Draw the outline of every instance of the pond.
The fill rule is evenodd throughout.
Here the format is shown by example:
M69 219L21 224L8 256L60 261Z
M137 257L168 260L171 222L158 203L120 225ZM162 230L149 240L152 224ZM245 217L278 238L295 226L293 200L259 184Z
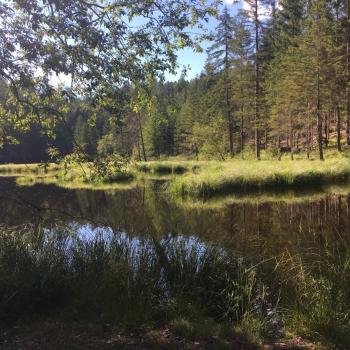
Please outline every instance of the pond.
M234 247L257 238L262 246L271 248L277 252L285 248L295 249L325 241L346 241L350 239L350 186L327 188L318 191L270 193L231 197L224 197L209 201L176 200L166 195L162 189L162 181L148 181L131 188L110 190L82 189L66 189L52 185L17 186L15 178L0 178L0 224L15 225L39 223L48 226L57 221L71 225L77 228L82 227L86 230L110 229L114 232L122 232L134 236L149 234L155 235L160 238L167 235L194 236L204 240L228 244Z

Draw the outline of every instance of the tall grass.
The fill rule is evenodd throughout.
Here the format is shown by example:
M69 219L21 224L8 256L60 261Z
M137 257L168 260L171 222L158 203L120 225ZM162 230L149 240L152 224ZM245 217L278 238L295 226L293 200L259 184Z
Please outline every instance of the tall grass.
M242 258L215 246L207 245L194 238L176 238L168 237L161 240L150 238L140 239L103 232L95 236L84 236L70 232L65 229L39 230L26 228L14 230L2 229L0 235L0 319L3 321L36 316L46 316L54 313L60 317L120 324L129 327L163 324L182 319L197 323L207 320L237 324L248 314L260 317L265 311L265 303L260 292L263 289L254 269L250 269Z
M83 187L86 188L90 186L92 188L97 186L102 187L114 183L119 183L124 184L131 181L134 177L134 173L131 171L119 171L108 166L108 173L98 177L92 178L91 170L88 163L80 164L72 164L68 166L61 164L49 163L51 164L12 164L0 165L0 176L13 176L21 178L20 183L32 185L36 183L54 183L63 186L79 188Z
M257 256L254 264L238 254L195 238L171 237L157 239L150 237L134 238L104 230L96 235L73 232L65 227L56 227L49 229L26 228L0 229L0 321L4 322L45 317L56 317L64 320L87 321L117 325L128 329L143 326L152 327L168 325L179 335L188 337L238 332L255 343L259 343L263 337L279 334L284 330L293 335L304 336L331 345L350 348L350 249L344 246L327 244L300 252L287 252L275 259Z
M46 170L45 172L45 167L41 164L2 164L4 165L0 165L0 175L11 176L35 175L45 174L47 172L51 172L51 173L59 171L60 167L59 166L55 164L51 164L47 166Z
M348 179L350 176L350 159L342 158L344 159L334 159L323 161L270 161L233 161L220 163L216 162L207 163L207 167L201 167L201 171L197 174L187 174L181 177L175 178L168 186L168 191L172 194L177 196L208 197L230 193L237 191L268 190L296 188L303 188L318 187L324 184L334 183Z
M336 345L345 348L350 348L350 249L346 247L326 247L319 249L313 249L297 254L285 253L279 261L276 268L277 279L281 284L284 301L285 313L285 322L287 330L295 334L308 337L330 345Z

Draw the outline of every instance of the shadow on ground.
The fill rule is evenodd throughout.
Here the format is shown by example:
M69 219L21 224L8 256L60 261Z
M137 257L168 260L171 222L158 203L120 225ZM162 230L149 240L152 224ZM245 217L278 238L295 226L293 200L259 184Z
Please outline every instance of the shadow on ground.
M0 337L0 348L3 350L81 350L85 349L96 350L113 350L117 349L134 350L162 349L167 350L177 349L190 350L215 349L246 350L256 350L260 349L267 350L316 350L317 348L312 344L300 339L296 339L285 341L280 341L269 343L259 347L248 345L238 338L224 341L214 337L210 339L203 340L187 339L175 336L169 329L155 330L145 330L126 333L114 331L108 325L101 327L53 322L46 322L29 326L17 326L7 330L2 329Z

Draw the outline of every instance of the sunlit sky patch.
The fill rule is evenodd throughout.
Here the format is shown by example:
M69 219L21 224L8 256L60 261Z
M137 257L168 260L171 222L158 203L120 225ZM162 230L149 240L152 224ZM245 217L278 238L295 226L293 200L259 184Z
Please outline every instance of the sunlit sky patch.
M206 49L210 46L210 42L202 42L201 46L204 51L200 53L196 52L189 48L183 49L178 52L178 62L180 66L187 68L187 76L186 76L188 80L192 79L199 75L203 70L207 58ZM220 10L226 5L230 11L232 15L236 14L238 9L243 5L239 4L234 4L234 0L225 0ZM207 24L206 28L209 32L214 30L217 25L217 21L215 18L211 18ZM177 74L175 75L166 74L166 79L172 81L178 80L182 72L182 68L180 67Z

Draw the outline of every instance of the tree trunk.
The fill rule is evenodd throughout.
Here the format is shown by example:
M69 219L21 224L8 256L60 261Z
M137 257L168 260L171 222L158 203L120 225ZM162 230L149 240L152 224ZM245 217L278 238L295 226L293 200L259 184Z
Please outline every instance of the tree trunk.
M299 135L300 137L299 132L296 132L296 137L295 148L298 152L299 148Z
M346 76L347 80L346 93L347 116L346 121L346 141L347 145L350 145L350 93L349 89L350 81L350 0L346 0L347 14L347 22L346 26L347 38L346 61L347 59Z
M341 115L340 108L338 105L336 108L336 120L337 138L337 149L340 153L341 151Z
M233 128L231 115L230 106L229 92L228 83L228 71L227 71L225 80L226 90L226 105L227 113L228 125L229 141L229 145L230 157L232 158L234 157L233 140Z
M141 144L142 148L144 161L147 162L147 160L145 148L143 134L142 126L141 121L140 115L138 112L137 116L138 114L139 131L141 140Z
M240 134L240 138L241 154L242 158L244 158L244 153L243 155L244 149L244 115L243 117L244 111L244 107L242 104L241 109L241 119Z
M259 58L260 60L259 53L260 50L259 45L259 16L258 12L259 8L258 0L255 0L254 14L255 30L255 48L256 52L255 55L255 138L256 158L260 161L260 134L259 130L260 108L260 65Z
M228 124L229 142L230 157L232 158L234 157L233 140L233 128L230 110L229 95L228 86L226 89L226 100L227 110Z
M140 136L138 131L137 136L137 144L138 156L138 160L140 161L142 160L141 156L140 143Z
M307 128L307 136L306 134L307 141L306 139L307 145L307 157L309 160L310 156L310 137L311 139L310 130L310 125L308 125Z
M326 113L325 116L324 130L325 138L325 146L327 149L329 142L329 124L328 126L329 120L329 114Z
M310 150L313 150L314 142L314 126L312 121L311 120L310 127Z
M318 136L317 134L318 142L319 154L319 158L320 160L324 160L323 149L323 136L322 123L321 106L320 87L320 71L318 66L317 79L317 130Z
M241 102L241 119L240 134L240 138L241 154L242 160L244 157L244 153L243 155L244 149L244 104L245 103ZM242 81L243 83L243 69L244 59L242 55L240 57L240 92L241 96L239 97L243 98L244 93L243 88Z
M281 149L281 136L279 133L277 139L278 155L278 160L280 161L282 156Z
M124 145L124 137L123 126L120 126L120 141L121 153L124 157L125 154L124 149L125 148Z
M319 157L320 160L324 160L323 147L323 143L322 126L322 118L321 114L319 110L317 110L317 121L318 139Z
M225 67L225 73L224 71L225 77L225 81L226 103L226 109L228 126L229 140L229 149L231 158L235 157L234 156L233 143L233 125L232 121L230 104L229 87L229 47L230 43L227 41L228 33L226 33L225 38L225 63L224 61Z
M317 82L317 109L316 113L317 117L317 137L318 141L319 157L320 160L324 160L323 149L323 130L322 126L321 95L321 72L320 51L320 45L319 41L320 39L318 37L317 41L318 41L316 45L317 45L317 78L316 76Z
M293 123L292 112L290 112L289 115L289 133L290 145L291 155L291 159L294 160L294 153L293 136Z
M312 128L310 115L309 106L308 104L307 115L308 124L307 129L307 156L308 160L310 157L311 147L312 137L311 130Z
M331 125L331 119L332 113L331 108L329 111L327 123L327 136L328 144L330 139L330 134L332 130Z

